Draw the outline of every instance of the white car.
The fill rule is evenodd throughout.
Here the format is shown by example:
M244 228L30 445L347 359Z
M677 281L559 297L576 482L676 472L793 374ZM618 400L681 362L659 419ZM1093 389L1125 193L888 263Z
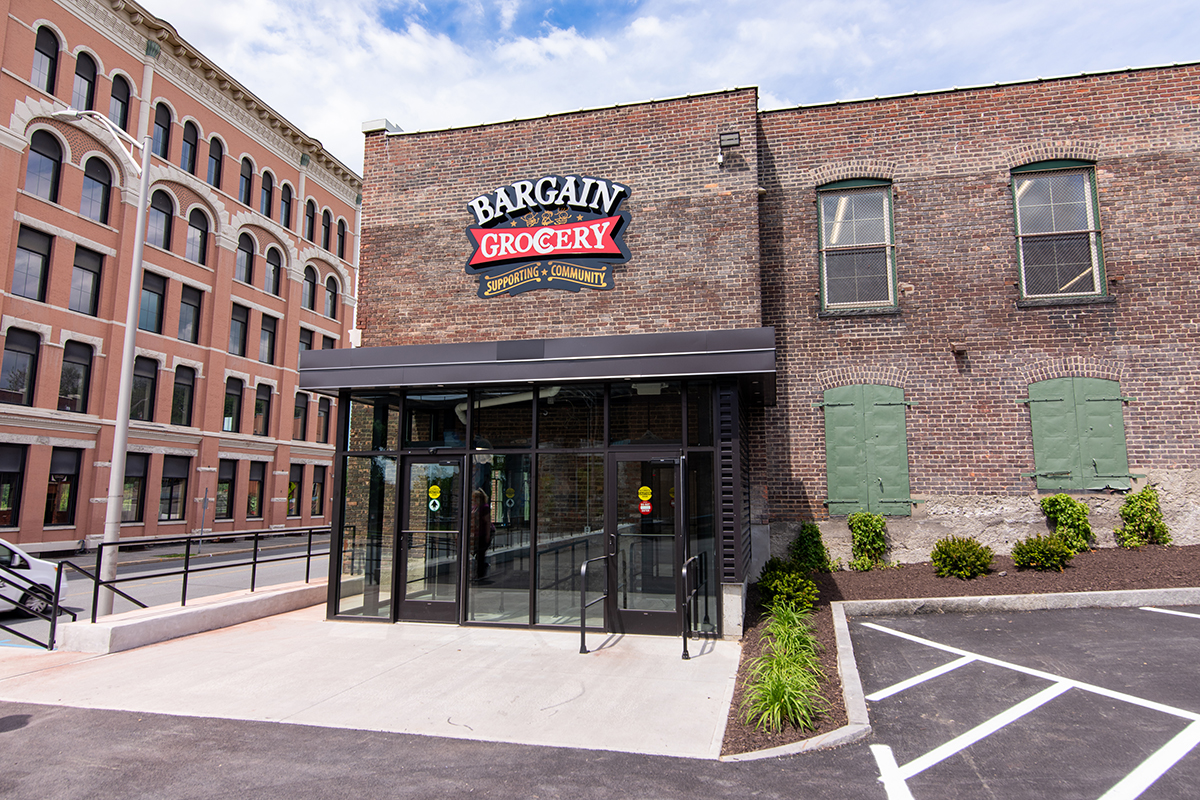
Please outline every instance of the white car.
M0 538L0 610L18 606L30 612L50 613L52 601L59 566L53 562L34 557L6 541ZM62 596L66 594L67 580L64 575L61 585Z

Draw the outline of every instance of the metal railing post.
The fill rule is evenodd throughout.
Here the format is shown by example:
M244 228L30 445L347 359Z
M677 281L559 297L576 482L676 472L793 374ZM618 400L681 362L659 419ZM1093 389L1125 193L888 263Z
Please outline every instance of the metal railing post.
M185 544L185 553L182 579L181 602L181 606L186 606L188 584L190 573L190 550L191 538L189 537Z
M259 542L260 532L255 531L253 541L253 551L251 577L250 591L254 593L256 586L256 579L258 563L259 549Z

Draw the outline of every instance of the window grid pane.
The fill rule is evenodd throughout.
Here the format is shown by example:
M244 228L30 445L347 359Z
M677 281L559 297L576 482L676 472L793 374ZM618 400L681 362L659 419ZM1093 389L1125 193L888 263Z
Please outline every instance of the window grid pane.
M1022 294L1026 297L1047 297L1103 294L1099 235L1096 230L1090 170L1024 174L1013 177L1020 256Z
M820 195L822 296L824 308L887 308L895 305L890 214L890 194L887 186L843 191L825 192Z

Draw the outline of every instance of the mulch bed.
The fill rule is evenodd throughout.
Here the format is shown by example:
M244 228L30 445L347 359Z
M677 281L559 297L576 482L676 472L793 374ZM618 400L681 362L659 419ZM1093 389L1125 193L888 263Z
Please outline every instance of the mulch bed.
M813 629L822 647L822 665L827 678L821 691L830 707L814 731L788 727L778 732L763 731L746 724L740 710L743 678L748 662L761 654L762 611L752 588L749 598L741 664L722 748L723 754L743 753L797 742L845 726L846 716L836 662L836 645L829 602L839 600L859 600L1125 590L1200 586L1200 545L1163 547L1147 546L1133 550L1107 548L1078 554L1062 573L1017 570L1007 556L996 556L991 574L966 581L953 578L938 578L929 562L892 567L863 573L847 571L813 576L821 595L812 617Z

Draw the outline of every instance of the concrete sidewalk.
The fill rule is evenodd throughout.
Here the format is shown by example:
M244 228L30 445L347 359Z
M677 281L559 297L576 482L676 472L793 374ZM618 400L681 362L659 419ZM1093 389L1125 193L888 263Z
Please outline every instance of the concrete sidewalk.
M690 661L682 661L679 638L589 635L590 654L579 655L579 633L407 623L392 625L326 621L323 605L106 656L0 647L0 700L241 720L253 720L481 740L711 759L718 758L737 671L741 645L725 641L692 642Z

